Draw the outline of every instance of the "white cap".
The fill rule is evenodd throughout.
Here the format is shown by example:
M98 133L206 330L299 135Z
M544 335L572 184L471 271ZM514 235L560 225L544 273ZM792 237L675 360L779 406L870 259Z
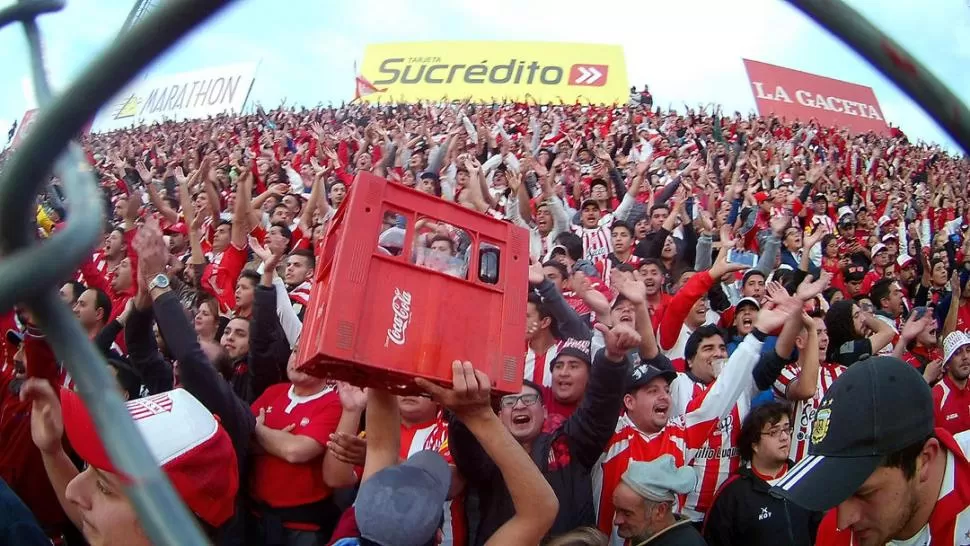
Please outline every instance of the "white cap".
M874 256L881 251L889 249L888 248L885 244L881 243L877 243L872 247L871 256Z
M961 331L954 331L946 336L943 343L944 355L944 365L948 364L954 354L962 347L970 344L970 336Z

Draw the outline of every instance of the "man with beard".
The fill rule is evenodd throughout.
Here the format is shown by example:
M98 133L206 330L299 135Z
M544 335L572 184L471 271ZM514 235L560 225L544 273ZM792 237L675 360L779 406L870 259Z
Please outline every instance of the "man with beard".
M970 336L960 331L956 331L949 334L944 340L944 367L946 373L942 380L932 388L936 426L947 430L953 434L957 434L970 429L970 391L967 387L970 374Z
M664 455L650 462L633 461L621 478L613 497L616 510L614 521L619 538L625 539L627 544L639 546L700 546L706 543L688 519L673 512L678 498L695 486L697 479L689 467L677 466L673 456Z
M967 459L967 439L961 435L956 438L943 428L934 428L934 404L930 389L921 375L910 365L894 357L873 357L861 360L849 367L826 394L814 421L808 455L782 478L771 492L810 510L829 510L819 528L816 544L830 546L881 546L891 541L895 544L962 544L967 532L966 516L970 511L970 465Z

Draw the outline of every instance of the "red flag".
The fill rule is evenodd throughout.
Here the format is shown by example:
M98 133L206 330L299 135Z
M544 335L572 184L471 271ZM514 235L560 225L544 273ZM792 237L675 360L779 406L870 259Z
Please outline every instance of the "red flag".
M354 65L355 79L355 86L354 101L371 94L385 92L388 88L378 88L363 76L357 72L357 65L355 61Z
M387 91L387 88L378 88L361 75L357 75L355 79L355 93L354 100L360 99L362 97L373 94Z

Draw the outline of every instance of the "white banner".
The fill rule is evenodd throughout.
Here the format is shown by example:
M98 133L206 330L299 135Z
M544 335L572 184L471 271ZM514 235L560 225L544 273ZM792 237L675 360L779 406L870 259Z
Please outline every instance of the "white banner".
M104 107L98 114L92 127L94 132L104 132L158 122L199 118L225 113L237 113L241 111L253 84L257 65L252 63L214 67L195 71L155 77L150 76L130 85Z

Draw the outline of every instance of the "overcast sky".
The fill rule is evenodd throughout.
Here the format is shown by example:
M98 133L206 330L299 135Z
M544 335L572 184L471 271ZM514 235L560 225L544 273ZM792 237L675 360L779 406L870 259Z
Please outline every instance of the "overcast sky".
M635 2L624 0L545 0L359 1L355 2L239 0L149 68L150 73L168 74L237 62L261 62L250 98L271 106L286 98L289 104L339 103L353 97L353 62L361 60L366 43L437 40L538 40L618 44L624 47L630 84L648 84L659 106L719 102L727 111L755 109L741 58L749 58L873 87L887 120L914 137L956 148L950 139L909 99L847 47L782 1L774 0L690 0ZM893 36L970 105L970 0L879 1L854 0L850 3ZM117 34L134 2L127 0L69 0L65 11L41 19L49 70L56 89L63 89ZM8 26L0 35L4 59L0 66L0 145L5 144L7 128L32 105L24 33ZM15 0L0 0L2 6Z

